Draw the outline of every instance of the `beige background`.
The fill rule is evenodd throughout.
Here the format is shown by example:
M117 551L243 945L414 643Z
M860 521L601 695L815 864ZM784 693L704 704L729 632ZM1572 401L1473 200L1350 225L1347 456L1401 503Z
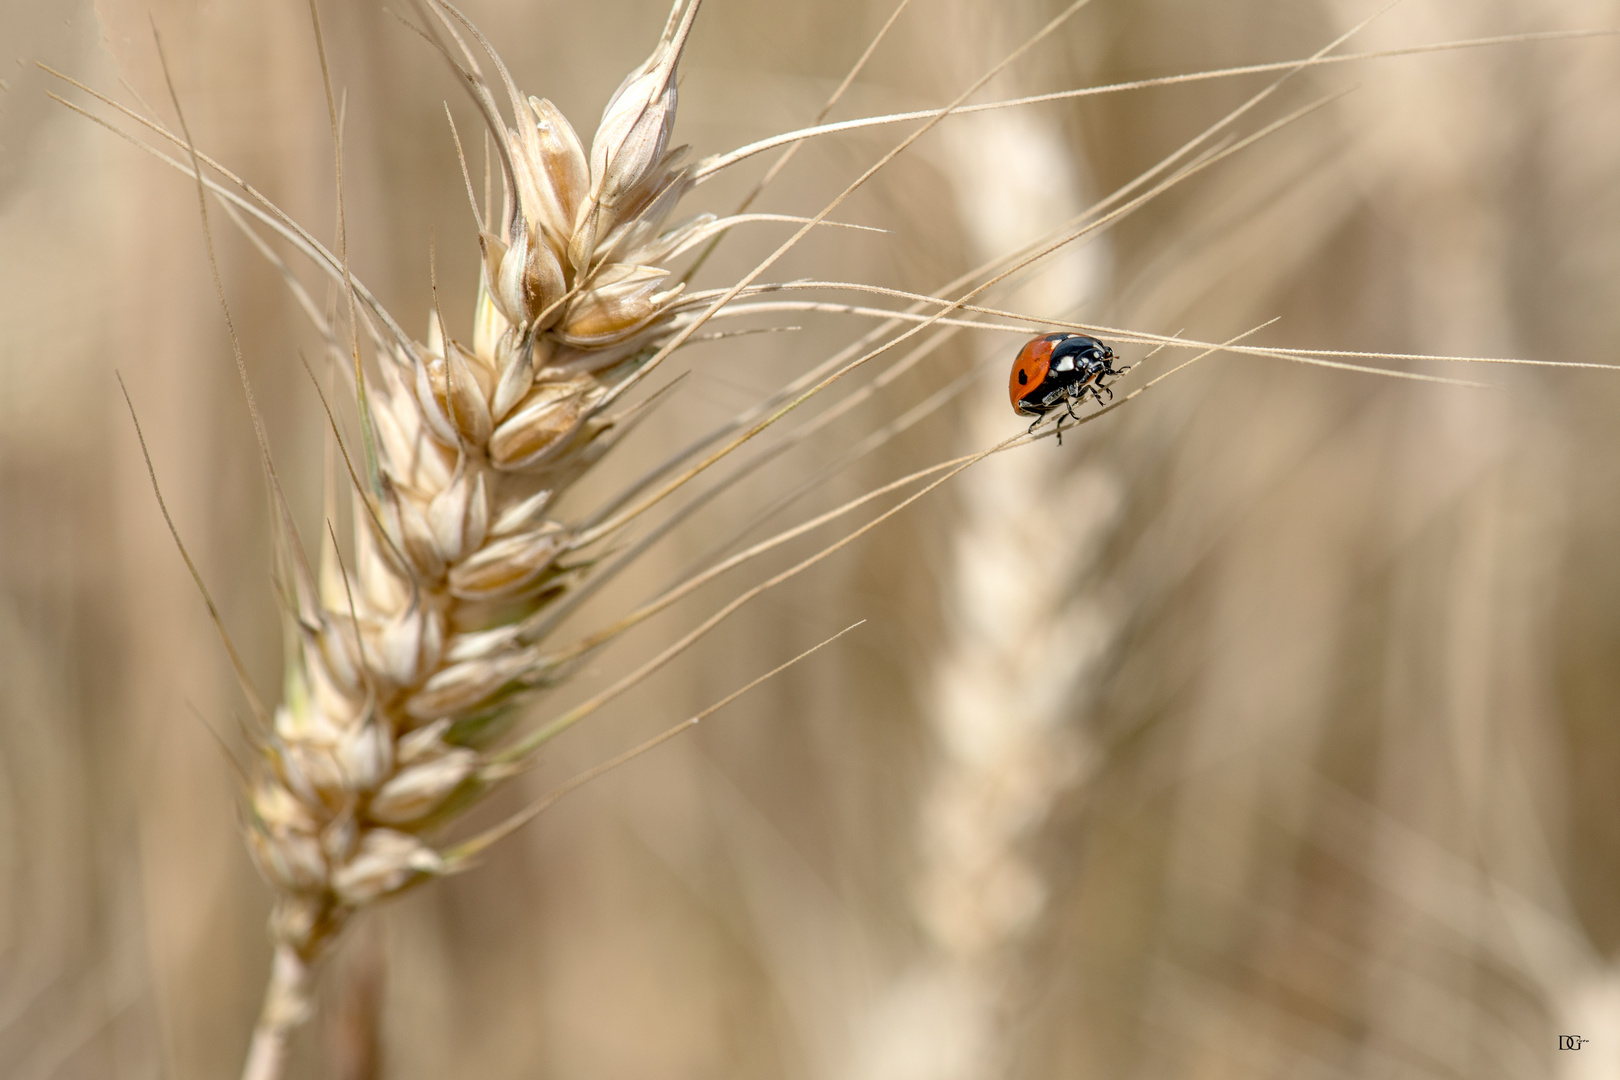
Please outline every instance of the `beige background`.
M1620 564L1616 558L1620 374L1402 364L1495 384L1485 392L1214 356L1062 444L1041 443L957 483L730 622L680 662L564 740L506 808L665 726L859 618L866 626L683 738L575 795L458 879L432 884L362 920L323 974L323 1016L299 1036L294 1075L317 1077L1330 1077L1620 1077ZM279 664L262 485L187 181L49 100L37 59L170 117L147 16L157 22L195 138L323 236L333 231L330 137L307 11L302 4L55 3L0 8L0 1074L13 1077L220 1077L239 1067L267 964L266 894L236 837L234 753L241 702L212 629L156 510L113 373L127 380L175 517L261 689L273 694ZM1614 363L1620 326L1620 41L1542 42L1344 65L1298 78L1243 131L1326 93L1345 97L1157 201L1006 301L1039 313L1219 341L1280 315L1265 344ZM1264 84L1251 77L1034 107L1005 122L950 121L838 212L890 234L818 234L774 271L927 291L1123 184ZM409 329L425 329L431 244L451 328L466 334L477 258L441 100L468 138L477 121L437 57L375 3L325 4L334 77L347 96L348 217L354 268ZM1018 430L1001 383L1016 338L962 335L864 408L721 500L580 618L595 627L732 538L758 507L967 370L984 379L777 518L779 524ZM884 3L708 0L685 61L678 138L705 154L807 123L892 9ZM1363 0L1097 0L980 99L1307 56L1375 10ZM467 0L527 90L553 98L584 133L663 23L660 3ZM240 238L220 232L221 270L280 465L308 536L320 528L321 413L297 357L317 344L275 275ZM947 102L1053 13L1040 4L915 0L835 115L846 117ZM807 314L799 331L696 346L678 395L581 492L579 507L844 344L867 322ZM1406 0L1348 46L1368 50L1518 32L1620 25L1613 0ZM807 146L759 207L808 215L907 130L886 128ZM551 714L721 605L753 571L704 591L535 708ZM723 246L703 280L732 281L784 227L760 226ZM764 168L759 159L691 197L693 208L726 210Z

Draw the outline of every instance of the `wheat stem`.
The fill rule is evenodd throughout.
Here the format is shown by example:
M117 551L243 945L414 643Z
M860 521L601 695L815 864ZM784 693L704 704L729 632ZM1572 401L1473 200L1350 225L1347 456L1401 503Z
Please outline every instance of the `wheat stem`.
M284 1071L290 1034L308 1016L311 967L290 945L281 945L275 951L260 1016L254 1030L241 1080L279 1080Z

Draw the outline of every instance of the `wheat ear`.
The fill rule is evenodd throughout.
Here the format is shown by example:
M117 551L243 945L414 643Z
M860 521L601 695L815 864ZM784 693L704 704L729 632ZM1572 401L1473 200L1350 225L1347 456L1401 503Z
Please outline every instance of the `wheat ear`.
M288 529L278 533L278 573L286 617L288 649L284 697L263 740L246 821L250 850L277 893L271 924L276 959L243 1077L267 1080L280 1074L289 1033L307 1014L311 967L355 911L457 867L460 857L437 849L425 834L512 769L487 753L519 698L561 674L537 640L538 616L575 581L573 530L547 515L556 498L611 445L622 420L601 412L610 396L672 332L672 304L683 288L662 267L723 225L708 215L665 227L691 176L667 140L675 118L677 65L698 4L677 3L656 48L612 98L588 150L551 102L522 95L476 28L447 3L425 4L429 33L472 90L494 135L505 191L493 228L480 228L483 268L471 343L454 341L435 310L425 343L377 333L379 361L369 379L359 364L359 332L376 326L351 304L355 388L363 435L360 461L347 448L355 540L352 566L342 562L333 535L314 570ZM504 118L469 40L482 47L511 113Z

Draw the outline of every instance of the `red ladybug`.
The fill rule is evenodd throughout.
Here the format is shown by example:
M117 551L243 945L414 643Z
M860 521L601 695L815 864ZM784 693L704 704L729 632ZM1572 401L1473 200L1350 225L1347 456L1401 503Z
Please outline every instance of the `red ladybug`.
M1060 332L1038 337L1024 345L1013 362L1009 386L1011 403L1018 413L1036 417L1030 428L1031 433L1048 413L1060 407L1078 421L1072 407L1090 395L1101 405L1103 392L1113 399L1112 391L1102 380L1124 374L1130 367L1113 368L1115 355L1109 346L1097 339L1079 334Z

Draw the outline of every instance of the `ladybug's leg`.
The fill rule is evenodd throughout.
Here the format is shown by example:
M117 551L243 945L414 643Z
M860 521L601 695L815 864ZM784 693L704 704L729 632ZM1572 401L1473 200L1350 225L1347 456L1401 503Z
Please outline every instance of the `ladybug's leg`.
M1036 428L1046 418L1043 416L1037 416L1027 430L1027 434L1033 434Z

